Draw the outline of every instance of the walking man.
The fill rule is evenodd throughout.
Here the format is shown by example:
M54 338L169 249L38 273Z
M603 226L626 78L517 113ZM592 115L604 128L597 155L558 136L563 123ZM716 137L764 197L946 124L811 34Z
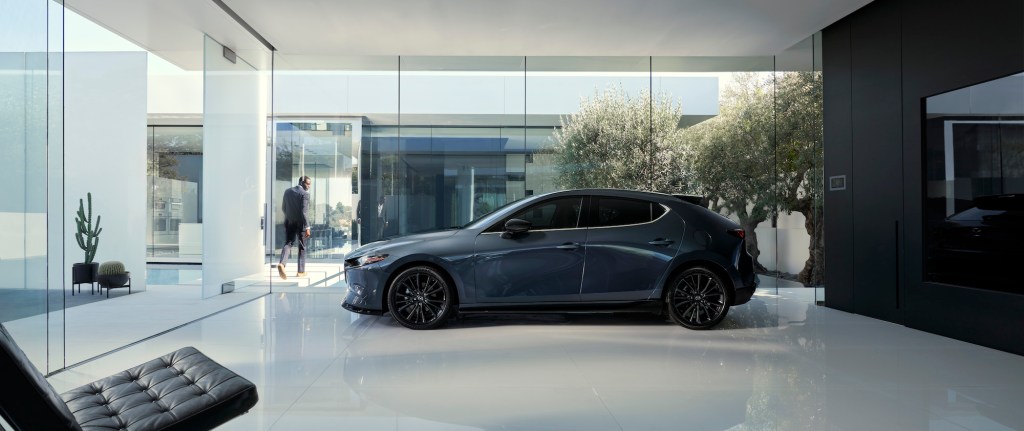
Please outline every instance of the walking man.
M297 240L298 246L298 266L297 277L305 276L305 262L306 250L305 241L311 234L310 226L306 215L309 205L309 190L311 186L311 179L307 176L301 176L298 185L285 190L283 197L282 208L285 215L285 223L286 238L277 268L281 278L286 280L285 265L289 257L291 248Z

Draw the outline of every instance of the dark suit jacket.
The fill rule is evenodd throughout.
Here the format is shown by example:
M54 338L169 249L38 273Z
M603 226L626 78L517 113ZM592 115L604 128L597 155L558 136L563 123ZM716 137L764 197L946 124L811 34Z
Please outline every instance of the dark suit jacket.
M301 224L303 230L308 229L310 225L306 215L308 211L309 203L309 193L300 186L297 185L291 188L286 189L284 193L282 206L286 219L285 224Z

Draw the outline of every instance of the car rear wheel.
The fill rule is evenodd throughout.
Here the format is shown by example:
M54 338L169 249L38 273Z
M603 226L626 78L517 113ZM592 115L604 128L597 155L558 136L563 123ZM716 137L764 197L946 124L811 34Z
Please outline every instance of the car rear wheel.
M686 270L675 277L669 285L669 290L666 298L668 313L675 322L689 329L707 329L713 327L723 320L729 308L726 286L718 275L705 267L694 267Z
M417 266L403 270L393 281L388 292L388 304L391 314L401 325L413 329L434 329L446 322L453 310L453 290L445 278L436 269L426 266Z

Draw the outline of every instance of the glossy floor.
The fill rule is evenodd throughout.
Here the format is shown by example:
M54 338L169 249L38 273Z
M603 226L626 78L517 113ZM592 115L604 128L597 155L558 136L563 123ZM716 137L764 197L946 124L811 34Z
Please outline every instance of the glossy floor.
M340 309L340 294L279 293L243 305L49 378L61 392L190 344L256 383L261 399L251 411L221 427L230 430L681 430L771 429L776 430L1024 430L1024 358L816 305L806 289L760 292L749 304L734 308L725 322L713 331L690 331L653 317L601 315L488 315L463 318L437 331L410 331L388 318L359 316Z

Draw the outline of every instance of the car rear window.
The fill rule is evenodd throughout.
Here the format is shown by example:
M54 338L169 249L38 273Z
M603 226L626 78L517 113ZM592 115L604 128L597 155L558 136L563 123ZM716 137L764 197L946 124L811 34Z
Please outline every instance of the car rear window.
M595 197L592 227L604 227L628 225L646 223L656 219L665 213L665 209L660 205L652 202L634 199L607 197Z

